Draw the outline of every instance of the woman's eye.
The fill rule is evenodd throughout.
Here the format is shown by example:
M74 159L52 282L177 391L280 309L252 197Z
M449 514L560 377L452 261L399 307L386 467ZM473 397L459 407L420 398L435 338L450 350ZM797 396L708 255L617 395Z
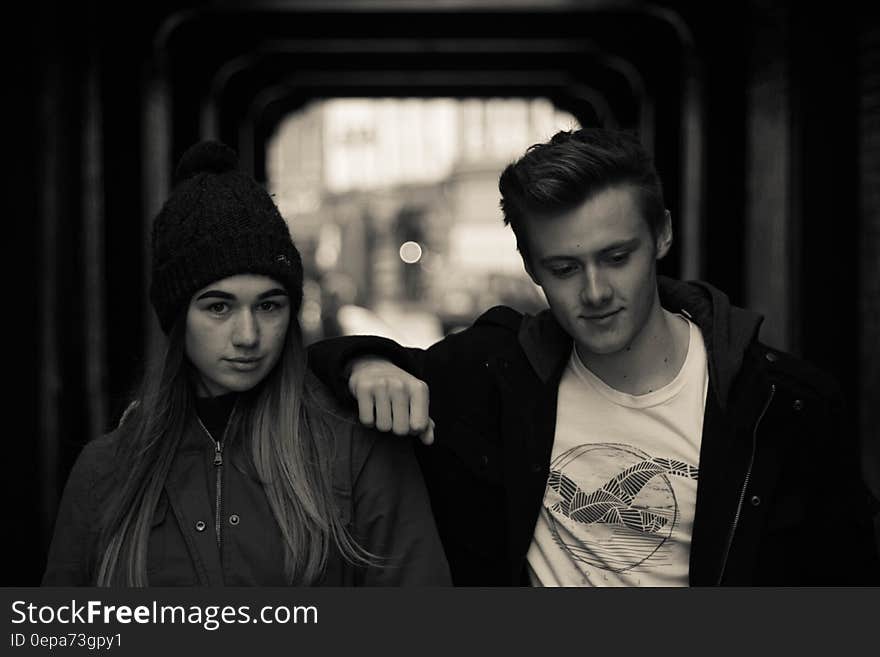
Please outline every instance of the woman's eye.
M258 307L261 311L267 312L271 312L280 308L280 304L274 301L265 301L260 303Z

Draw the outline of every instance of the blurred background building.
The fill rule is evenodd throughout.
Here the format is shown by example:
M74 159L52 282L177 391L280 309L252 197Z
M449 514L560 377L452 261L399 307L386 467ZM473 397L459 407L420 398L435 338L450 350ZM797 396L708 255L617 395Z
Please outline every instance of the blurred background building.
M383 333L419 346L460 327L493 303L506 303L533 313L545 303L522 272L510 233L500 225L496 176L508 161L561 127L600 125L635 129L657 161L677 239L661 270L669 275L707 280L766 316L762 338L811 360L836 376L847 396L853 428L861 436L869 480L880 495L880 73L880 28L870 3L825 5L782 0L711 3L700 0L156 0L144 3L40 1L10 5L7 26L23 38L10 52L7 135L11 142L7 243L14 258L12 296L7 304L17 340L7 361L17 427L5 440L11 507L4 584L35 584L39 579L59 497L71 464L85 442L115 425L147 358L161 337L147 300L150 223L169 192L172 167L188 145L205 138L219 138L239 150L242 165L273 193L306 260L309 273L302 318L309 340L349 330Z
M546 307L539 289L524 272L512 232L503 225L498 198L498 179L503 167L535 143L544 141L558 130L578 127L576 118L558 110L547 99L351 98L315 101L283 120L267 144L267 183L302 252L306 269L306 295L301 321L308 341L339 334L375 333L411 346L427 347L451 331L469 324L485 309L501 303L532 313Z

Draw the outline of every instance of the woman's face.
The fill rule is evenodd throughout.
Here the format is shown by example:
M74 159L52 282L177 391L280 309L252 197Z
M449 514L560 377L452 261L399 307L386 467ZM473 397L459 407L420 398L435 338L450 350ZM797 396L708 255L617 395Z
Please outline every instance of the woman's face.
M230 392L243 392L252 388L265 378L281 355L290 320L289 297L283 286L270 277L253 274L241 274L219 280L194 293L189 305L186 320L185 344L186 354L200 375L197 385L197 395L202 396L215 396Z

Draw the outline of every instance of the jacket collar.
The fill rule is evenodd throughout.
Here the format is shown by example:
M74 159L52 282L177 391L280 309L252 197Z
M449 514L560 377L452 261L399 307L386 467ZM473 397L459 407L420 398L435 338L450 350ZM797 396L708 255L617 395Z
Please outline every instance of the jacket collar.
M741 367L746 349L757 337L763 317L757 313L731 305L725 294L707 283L698 281L684 282L658 275L658 287L661 304L667 311L686 314L701 330L707 351L709 372L720 408L726 409L731 386ZM572 340L555 319L548 309L535 316L526 315L521 323L518 336L519 342L535 372L545 383L559 377L571 352Z

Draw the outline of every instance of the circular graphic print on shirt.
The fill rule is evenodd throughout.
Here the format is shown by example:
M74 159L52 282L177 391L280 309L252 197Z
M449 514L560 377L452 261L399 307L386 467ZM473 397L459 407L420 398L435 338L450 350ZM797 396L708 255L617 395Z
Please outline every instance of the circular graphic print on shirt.
M679 517L679 507L670 477L698 479L698 468L681 461L654 457L629 445L601 443L579 445L561 454L552 462L543 504L548 513L549 524L555 540L574 560L613 572L621 573L639 566L655 555L662 556L662 548L671 536Z

